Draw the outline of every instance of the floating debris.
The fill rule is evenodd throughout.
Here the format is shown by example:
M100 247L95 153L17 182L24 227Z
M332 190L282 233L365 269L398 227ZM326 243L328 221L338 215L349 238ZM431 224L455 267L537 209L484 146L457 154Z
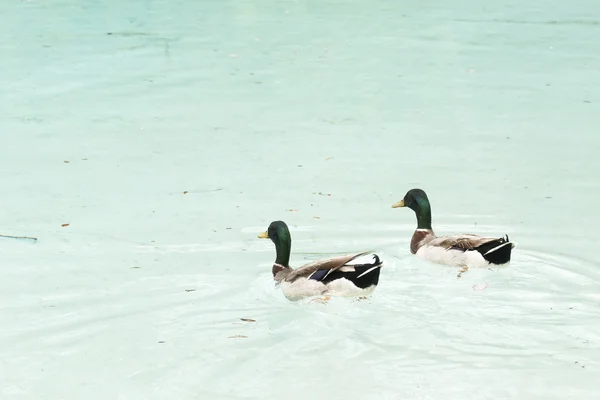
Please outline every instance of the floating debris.
M227 337L229 338L248 338L247 336L243 335L234 335L232 336Z
M476 291L482 291L486 289L489 285L485 283L483 283L475 285L471 288Z
M60 226L62 227L67 227L71 224L67 223L65 223Z
M250 322L256 322L256 320L247 318L240 318L241 321Z
M4 235L0 235L1 238L16 239L28 240L36 242L38 240L36 237L18 236Z
M192 292L196 291L196 289L185 289L185 292Z

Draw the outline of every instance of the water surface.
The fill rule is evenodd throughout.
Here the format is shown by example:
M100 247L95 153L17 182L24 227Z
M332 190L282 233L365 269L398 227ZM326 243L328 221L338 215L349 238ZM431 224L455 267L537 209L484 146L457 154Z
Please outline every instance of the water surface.
M600 84L600 12L592 0L522 2L503 0L491 5L467 2L267 1L31 1L0 4L0 84L0 129L1 235L36 236L38 241L0 238L1 399L265 399L284 398L445 399L595 399L600 388L597 377L600 366L600 266L598 252ZM277 218L287 221L293 236L292 265L347 252L375 249L386 261L378 290L366 301L335 299L327 305L287 301L273 285L270 268L275 256L272 244L255 237ZM408 245L416 221L410 210L389 208L413 187L425 188L432 202L434 228L438 234L465 232L508 236L518 243L509 268L474 270L457 279L455 269L426 263L409 254Z

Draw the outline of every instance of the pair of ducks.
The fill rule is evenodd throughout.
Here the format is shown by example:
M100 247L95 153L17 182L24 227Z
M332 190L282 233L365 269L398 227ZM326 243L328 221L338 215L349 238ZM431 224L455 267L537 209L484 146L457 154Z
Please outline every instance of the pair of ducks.
M298 300L302 298L322 295L327 296L322 300L329 300L329 295L344 296L365 296L373 292L379 282L380 270L383 264L378 255L370 252L364 252L313 262L293 270L289 265L291 246L291 237L287 225L282 221L273 221L267 231L257 237L271 239L276 246L276 259L272 269L274 280L278 283L286 297L291 300ZM506 264L510 262L511 252L515 245L507 236L500 238L485 238L471 234L465 234L437 237L431 228L431 207L426 193L420 189L409 190L402 200L392 205L393 208L408 207L415 212L417 219L417 227L411 239L410 252L423 259L440 264L462 267L459 277L470 267L477 267Z

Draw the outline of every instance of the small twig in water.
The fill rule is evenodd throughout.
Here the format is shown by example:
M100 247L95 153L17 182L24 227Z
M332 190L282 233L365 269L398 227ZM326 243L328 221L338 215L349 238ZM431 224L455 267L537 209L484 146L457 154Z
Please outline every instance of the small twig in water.
M19 236L4 235L0 235L0 237L14 239L23 239L36 241L39 240L35 237Z

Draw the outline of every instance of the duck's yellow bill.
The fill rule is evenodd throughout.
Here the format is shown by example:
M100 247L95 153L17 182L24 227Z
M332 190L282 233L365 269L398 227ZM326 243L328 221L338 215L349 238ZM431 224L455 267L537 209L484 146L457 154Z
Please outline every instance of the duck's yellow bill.
M398 202L393 204L392 207L393 208L397 208L406 206L404 204L404 200L402 200Z
M258 236L258 238L268 238L268 232L262 232L264 233L260 233Z

